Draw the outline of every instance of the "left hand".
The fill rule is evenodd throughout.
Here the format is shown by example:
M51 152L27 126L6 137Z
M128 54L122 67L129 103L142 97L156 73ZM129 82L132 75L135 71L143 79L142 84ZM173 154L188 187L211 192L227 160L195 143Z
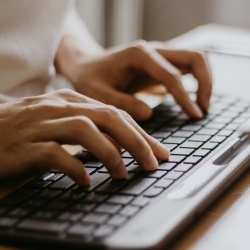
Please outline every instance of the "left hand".
M131 88L141 82L149 82L162 83L173 96L177 102L188 115L193 118L201 118L203 115L202 111L206 112L209 105L209 100L212 89L212 81L209 68L205 54L201 52L178 50L171 50L161 43L148 43L144 41L140 41L135 43L128 47L120 47L109 50L100 55L94 56L85 55L78 64L74 66L69 78L72 82L78 92L105 103L113 105L128 112L135 120L147 120L151 115L152 111L146 104L139 100L129 93ZM198 81L197 102L195 103L190 99L181 82L181 74L192 73Z

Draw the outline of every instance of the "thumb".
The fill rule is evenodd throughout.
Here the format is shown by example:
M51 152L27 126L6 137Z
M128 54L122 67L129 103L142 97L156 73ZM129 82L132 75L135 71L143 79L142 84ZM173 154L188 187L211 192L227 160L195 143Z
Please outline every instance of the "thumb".
M105 102L107 103L125 111L129 114L136 120L141 121L149 119L152 114L152 111L150 107L140 100L136 99L134 96L111 89L109 89L108 94L107 92L105 96L106 98Z

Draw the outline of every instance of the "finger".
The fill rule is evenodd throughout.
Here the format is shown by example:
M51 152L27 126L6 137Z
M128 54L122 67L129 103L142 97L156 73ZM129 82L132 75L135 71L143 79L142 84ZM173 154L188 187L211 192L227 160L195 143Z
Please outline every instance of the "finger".
M179 68L185 73L192 73L194 77L198 80L197 103L205 111L207 111L212 90L212 79L211 72L207 58L205 54L206 53L190 51L176 50L168 50L162 46L160 49L158 45L157 51L165 58L174 65Z
M157 159L161 160L165 160L169 158L170 154L170 151L157 140L152 137L145 132L127 113L122 110L120 110L120 111L126 120L137 130L146 141L148 143Z
M40 165L40 168L44 168L49 169L55 168L64 173L81 185L90 185L90 177L86 171L82 163L63 149L58 143L54 142L40 142L38 143L33 143L32 148L33 156L35 159L36 164Z
M42 123L39 131L39 135L35 135L37 141L55 141L61 144L70 144L74 145L79 144L90 151L92 153L101 161L108 170L112 178L125 178L127 174L126 168L122 160L119 152L115 146L100 132L93 122L86 117L75 116L73 117L63 118Z
M152 79L165 84L168 89L182 108L186 112L193 118L201 118L203 115L200 109L196 103L192 102L187 93L184 89L181 83L180 76L181 74L179 70L171 64L163 57L157 52L155 50L144 44L140 44L123 51L126 55L125 59L127 60L127 64L136 69L142 71L150 76Z
M152 111L150 107L140 100L136 99L134 96L120 92L111 88L107 86L106 88L100 89L98 93L102 98L105 104L106 103L112 105L120 109L124 110L128 113L135 119L140 121L149 119L152 114Z
M121 114L117 109L111 106L105 106L95 107L94 112L90 110L85 110L85 115L96 124L97 127L103 132L107 134L112 138L120 145L128 151L140 165L143 169L148 170L154 170L158 167L158 163L149 145L141 135Z

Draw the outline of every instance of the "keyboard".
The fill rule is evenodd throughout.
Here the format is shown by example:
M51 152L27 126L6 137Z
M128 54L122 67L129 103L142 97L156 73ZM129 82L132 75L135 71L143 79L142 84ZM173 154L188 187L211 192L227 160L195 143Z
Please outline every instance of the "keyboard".
M202 165L216 150L219 146L233 135L238 126L250 117L250 102L241 99L213 96L208 114L202 120L191 120L168 95L163 103L155 108L151 119L139 124L145 131L166 146L172 153L167 161L159 161L159 165L156 171L149 172L143 171L137 163L127 151L121 150L121 156L128 171L128 176L121 180L112 180L104 165L87 150L83 150L75 156L82 161L92 180L90 186L86 187L79 186L70 178L57 170L53 169L32 181L0 200L0 236L8 237L13 240L17 237L31 239L37 235L43 235L61 243L64 241L78 239L83 245L89 242L100 242L107 237L112 234L147 207L158 197L166 191L172 189L185 178Z

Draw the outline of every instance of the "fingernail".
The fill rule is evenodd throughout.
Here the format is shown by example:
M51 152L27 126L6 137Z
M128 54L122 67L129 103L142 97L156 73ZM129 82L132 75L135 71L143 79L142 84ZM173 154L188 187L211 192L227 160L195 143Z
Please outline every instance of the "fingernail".
M158 165L158 162L152 152L151 152L148 157L146 163L146 165L144 169L147 170L152 170L150 171L157 169Z
M192 102L192 106L194 111L195 111L195 116L198 118L202 118L203 117L203 113L199 107L196 103Z
M136 119L141 120L145 120L151 117L152 113L152 111L149 106L148 106L142 102L138 102L135 108Z
M168 159L170 155L170 150L158 141L156 140L157 142L156 149L159 157L163 159Z
M118 166L112 175L112 178L117 179L121 179L126 177L127 175L127 171L126 167L122 161L119 166L118 164Z

